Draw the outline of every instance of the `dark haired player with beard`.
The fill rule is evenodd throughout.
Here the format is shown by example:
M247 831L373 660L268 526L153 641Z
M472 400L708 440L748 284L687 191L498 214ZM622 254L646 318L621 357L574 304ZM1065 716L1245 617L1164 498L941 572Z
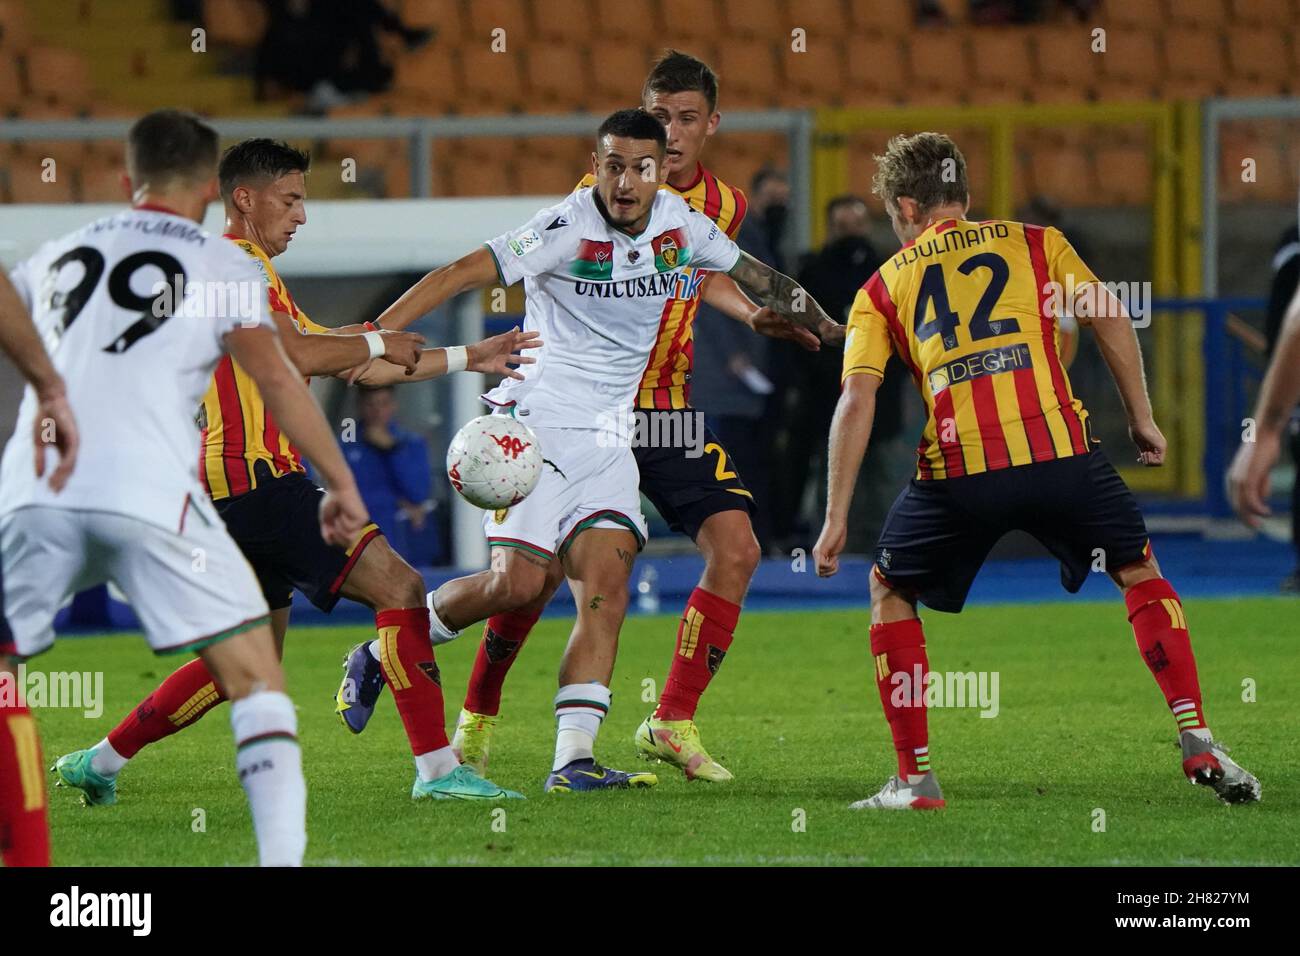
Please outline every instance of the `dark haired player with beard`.
M346 548L326 545L315 530L315 515L322 493L306 475L301 455L269 412L258 386L229 355L217 367L199 414L204 434L199 476L235 541L256 572L270 607L277 650L282 652L295 587L326 613L344 596L375 610L377 665L388 676L417 766L412 798L494 799L515 796L461 765L448 743L439 674L432 652L423 578L390 547L377 526L369 523ZM269 139L250 139L229 148L220 161L219 180L226 213L226 238L250 257L267 282L270 308L291 361L303 375L344 375L375 359L384 359L350 375L362 384L379 385L421 380L464 369L517 376L506 364L532 361L516 353L535 337L512 331L468 347L420 350L421 335L354 326L331 330L312 322L299 308L270 261L285 250L305 221L307 154ZM226 696L200 659L175 671L98 744L58 760L61 781L84 790L86 804L110 804L116 801L116 776L143 747L191 725Z

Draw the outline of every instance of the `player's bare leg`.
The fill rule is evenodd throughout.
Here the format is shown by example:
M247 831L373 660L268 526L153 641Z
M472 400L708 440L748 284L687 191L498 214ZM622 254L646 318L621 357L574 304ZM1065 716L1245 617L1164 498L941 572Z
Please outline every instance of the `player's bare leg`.
M881 576L878 567L873 567L870 579L872 614L870 640L877 685L884 711L888 720L898 761L898 771L876 795L850 805L854 809L938 809L946 805L934 773L930 767L928 747L928 722L924 699L924 677L921 686L913 686L916 672L925 675L929 671L923 632L914 597L889 586Z
M637 550L637 540L630 531L594 527L578 534L564 557L564 566L577 606L577 618L559 669L559 690L556 696L557 742L552 771L544 785L547 792L573 792L602 789L649 786L658 782L654 774L621 772L600 766L594 759L594 742L612 700L609 686L617 653L618 635L626 614L628 582Z
M1245 803L1260 800L1261 792L1259 781L1227 756L1225 747L1214 741L1204 717L1197 671L1186 618L1178 595L1162 574L1149 550L1143 560L1112 571L1111 576L1123 593L1139 651L1160 688L1177 723L1183 759L1183 771L1190 782L1211 787L1224 803Z
M16 666L11 658L0 654L0 686L7 685L5 693L0 693L0 857L5 867L48 866L50 862L49 835L40 743L36 722L27 705L13 691L18 687Z
M235 739L237 771L249 801L258 842L260 863L264 866L301 866L305 845L306 788L297 736L297 718L291 699L286 695L283 673L269 625L262 624L202 649L199 655L232 704L231 721Z
M462 766L447 737L443 693L431 639L430 613L423 578L393 550L384 537L377 537L366 547L343 583L341 594L373 608L378 638L355 649L346 662L348 672L337 699L340 708L348 703L349 681L353 682L351 706L372 708L384 683L391 689L416 762L417 776L412 793L413 798L495 799L521 796L482 779L473 769ZM353 662L358 657L366 667L353 678ZM346 724L347 710L340 712Z
M705 571L688 601L679 625L673 661L655 712L637 728L634 740L640 755L663 760L681 768L689 780L730 781L733 775L705 752L693 719L701 696L718 670L731 644L745 595L760 559L760 551L747 510L727 510L710 515L701 525L695 541L705 560Z

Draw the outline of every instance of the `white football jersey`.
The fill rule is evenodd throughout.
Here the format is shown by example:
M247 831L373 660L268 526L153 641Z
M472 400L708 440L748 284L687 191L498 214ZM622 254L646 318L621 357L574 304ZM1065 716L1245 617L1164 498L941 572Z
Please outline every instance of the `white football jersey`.
M656 195L647 228L635 238L609 225L596 204L594 187L586 187L534 216L526 225L487 242L506 286L524 279L526 298L524 330L540 331L544 347L530 352L537 364L520 366L524 380L506 379L484 397L496 405L512 404L524 421L552 427L606 428L631 406L663 321L677 300L693 298L708 272L731 270L741 251L711 219L695 211L681 196L663 189Z
M150 209L132 209L101 219L44 246L10 275L66 384L81 443L77 466L59 495L35 476L32 437L37 405L34 390L28 387L0 469L0 515L28 505L109 511L140 518L175 532L187 507L206 500L197 476L200 436L194 417L224 349L224 335L237 327L270 323L265 281L253 261L236 246L183 217ZM57 451L46 448L47 478L57 461Z

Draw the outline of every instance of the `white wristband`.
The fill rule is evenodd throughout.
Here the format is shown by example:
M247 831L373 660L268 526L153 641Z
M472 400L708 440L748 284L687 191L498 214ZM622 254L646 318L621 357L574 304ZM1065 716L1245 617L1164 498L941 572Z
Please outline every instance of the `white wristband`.
M369 349L369 358L373 359L381 357L385 354L386 349L383 337L378 331L368 331L363 336Z
M465 370L467 366L467 349L465 346L445 347L448 374Z

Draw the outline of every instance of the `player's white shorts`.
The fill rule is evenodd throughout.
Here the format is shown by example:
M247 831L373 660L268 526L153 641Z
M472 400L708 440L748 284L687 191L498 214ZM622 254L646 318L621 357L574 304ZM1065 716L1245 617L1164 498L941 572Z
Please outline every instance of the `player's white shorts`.
M222 521L206 502L189 508L180 533L122 514L38 506L23 507L0 518L0 556L3 560L4 605L19 657L29 657L48 649L54 641L53 621L57 611L76 592L111 581L125 594L143 625L150 647L157 653L193 651L263 622L270 612L250 565L229 536Z
M484 527L489 546L517 547L548 558L563 554L579 532L588 528L621 528L634 532L640 548L648 537L648 528L640 507L639 472L632 449L625 443L601 442L595 429L531 427L540 444L544 461L537 485L524 501L510 508L485 512Z

